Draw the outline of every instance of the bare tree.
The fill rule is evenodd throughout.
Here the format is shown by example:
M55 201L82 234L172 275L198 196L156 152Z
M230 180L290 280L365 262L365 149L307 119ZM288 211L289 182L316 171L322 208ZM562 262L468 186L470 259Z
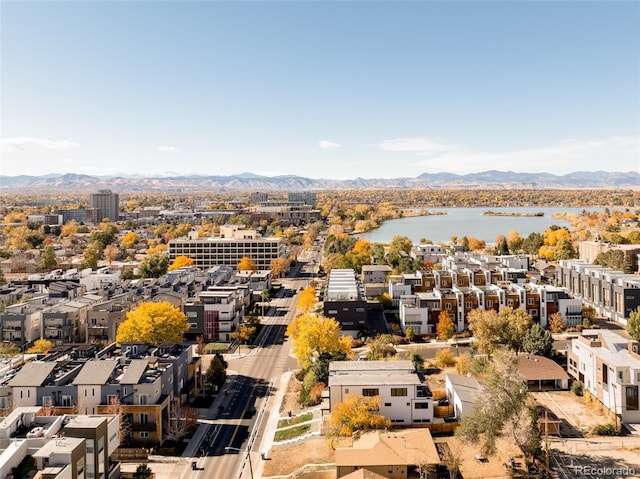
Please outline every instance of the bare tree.
M190 407L181 404L178 398L171 399L169 406L169 420L168 437L178 440L191 432L197 426L197 413Z

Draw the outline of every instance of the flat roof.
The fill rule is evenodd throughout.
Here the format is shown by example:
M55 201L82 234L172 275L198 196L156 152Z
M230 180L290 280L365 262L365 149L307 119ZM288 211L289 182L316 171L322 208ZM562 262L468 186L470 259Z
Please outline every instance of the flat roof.
M415 367L411 360L391 360L389 361L378 360L374 361L333 361L329 363L329 371L347 371L351 372L362 371L382 371L405 370L415 371Z
M81 415L73 418L65 425L65 428L75 428L79 429L83 428L94 429L98 427L110 418L107 416L93 416Z
M32 455L35 457L42 457L46 458L50 457L52 453L70 453L80 446L84 446L85 438L64 437L64 438L51 439L48 441Z
M395 385L420 385L424 384L416 373L405 373L403 374L352 374L333 375L329 377L329 386L343 386L347 385L370 386Z

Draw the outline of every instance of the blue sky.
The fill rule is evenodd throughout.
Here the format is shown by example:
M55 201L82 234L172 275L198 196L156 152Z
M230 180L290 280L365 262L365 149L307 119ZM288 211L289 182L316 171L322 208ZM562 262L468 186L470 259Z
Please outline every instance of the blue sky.
M270 176L288 174L317 178L374 178L413 177L425 172L471 173L490 169L561 174L573 171L640 171L640 2L634 1L316 2L279 2L135 1L28 2L3 0L0 5L1 175L61 173L166 175L183 174L227 175L248 172Z

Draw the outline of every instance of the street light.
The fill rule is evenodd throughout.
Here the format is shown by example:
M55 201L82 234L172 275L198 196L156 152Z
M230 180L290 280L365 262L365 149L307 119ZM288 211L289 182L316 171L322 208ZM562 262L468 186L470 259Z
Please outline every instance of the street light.
M250 469L251 479L253 479L253 471L251 458L250 453L250 449L244 449L244 450L239 448L228 446L226 448L225 446L225 451L229 451L231 450L235 451L239 453L244 452L246 452L248 458L249 464Z

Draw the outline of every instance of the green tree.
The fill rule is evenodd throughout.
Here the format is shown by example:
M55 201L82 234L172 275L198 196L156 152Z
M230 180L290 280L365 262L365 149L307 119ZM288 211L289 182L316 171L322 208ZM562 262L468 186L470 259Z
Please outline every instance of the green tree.
M541 247L544 243L544 238L542 234L536 232L529 234L522 244L522 249L526 252L534 256L536 256Z
M407 254L410 253L413 245L411 239L408 237L399 235L393 236L393 238L389 246L389 251L391 252L395 251L399 252L402 251Z
M569 239L561 239L556 246L555 255L555 260L561 260L572 259L577 258L577 254L573 245L572 241Z
M366 342L368 349L366 356L366 360L383 360L395 356L397 352L395 346L397 342L396 338L392 335L387 334L383 334L373 338L368 338Z
M56 268L58 265L58 263L53 245L46 245L41 256L41 267L46 270L50 270Z
M87 268L95 269L97 266L103 251L104 246L101 242L97 241L91 241L87 246L84 251L84 261Z
M417 353L412 353L409 358L411 360L414 367L417 371L423 371L425 362L424 358L421 354Z
M475 309L470 311L468 316L469 320L469 327L473 334L475 340L475 344L479 352L491 356L502 342L502 330L505 325L495 310L485 310Z
M151 468L146 464L141 464L139 465L138 465L134 473L133 474L133 478L136 479L150 479L152 476L153 472Z
M627 273L632 273L632 266L626 259L623 251L619 249L614 249L599 254L594 260L593 264L606 267Z
M189 328L185 314L167 302L143 302L134 310L127 313L126 320L118 327L116 338L118 344L125 342L137 342L156 346L160 341L182 342L182 336Z
M220 389L224 384L226 380L227 376L227 371L228 364L220 353L216 353L213 358L212 358L206 373L205 374L206 382L207 382Z
M550 331L544 329L537 323L531 326L526 333L522 345L523 351L529 354L545 356L546 357L550 357L553 349L553 337Z
M585 328L589 328L591 327L596 316L596 311L594 310L596 309L591 306L583 306L582 311L583 327Z
M143 278L158 278L166 274L170 261L167 255L160 253L154 253L143 258L138 267L138 275Z
M510 435L515 444L523 449L527 453L532 453L540 446L540 436L537 424L537 408L528 391L523 385L515 357L511 355L500 355L497 361L485 361L480 380L482 387L482 393L477 396L473 410L468 414L464 416L455 434L463 441L470 444L479 444L483 455L492 456L496 451L496 439L503 434Z
M640 341L640 308L635 309L637 310L631 312L628 320L626 330L630 337L636 341Z

